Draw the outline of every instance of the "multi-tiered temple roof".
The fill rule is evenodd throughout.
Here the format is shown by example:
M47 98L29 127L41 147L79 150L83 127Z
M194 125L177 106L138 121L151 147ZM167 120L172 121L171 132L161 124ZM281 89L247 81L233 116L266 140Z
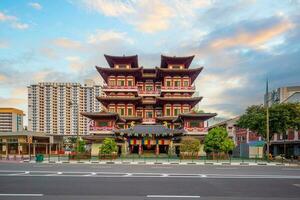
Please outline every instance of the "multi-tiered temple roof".
M116 56L104 55L110 67L95 67L105 82L103 89L104 95L96 98L104 105L102 113L83 113L81 114L95 121L103 122L113 120L115 132L131 133L147 129L155 130L164 131L163 127L168 125L168 133L171 130L183 130L192 126L198 126L202 130L204 125L204 121L212 117L216 116L216 113L197 113L191 110L202 100L202 97L194 96L195 89L194 82L203 69L203 67L190 67L194 56L180 57L174 57L162 55L161 60L160 67L148 68L143 68L138 65L138 56ZM177 125L181 129L175 129Z

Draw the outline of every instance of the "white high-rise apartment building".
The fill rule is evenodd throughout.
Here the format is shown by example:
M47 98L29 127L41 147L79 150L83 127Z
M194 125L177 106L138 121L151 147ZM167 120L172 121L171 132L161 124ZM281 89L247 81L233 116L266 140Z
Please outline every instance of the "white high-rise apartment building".
M15 108L0 108L0 132L16 132L23 131L23 116L25 115L23 111Z
M100 85L95 85L94 81L90 80L86 80L84 84L76 83L43 82L28 86L28 130L31 131L44 132L48 134L59 135L77 135L77 130L78 116L79 118L79 134L84 135L88 134L89 120L86 118L80 115L80 112L99 112L101 108L101 104L94 98L101 95L101 89Z

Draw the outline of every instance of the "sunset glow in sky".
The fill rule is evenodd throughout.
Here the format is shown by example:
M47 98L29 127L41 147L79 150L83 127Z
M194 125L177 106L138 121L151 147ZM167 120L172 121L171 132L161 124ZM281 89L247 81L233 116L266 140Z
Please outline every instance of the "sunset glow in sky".
M268 76L271 89L288 85L300 85L300 0L247 0L241 1L205 0L148 0L119 1L109 0L47 0L43 1L7 0L0 0L0 107L14 107L22 109L27 113L27 86L41 81L76 82L83 83L84 79L92 78L101 85L102 81L94 66L108 66L102 54L121 55L131 55L138 54L140 65L146 68L160 66L160 55L177 56L196 55L191 67L204 66L203 70L196 81L197 93L204 97L198 107L208 112L217 112L220 117L232 117L242 113L247 106L262 103L266 77Z

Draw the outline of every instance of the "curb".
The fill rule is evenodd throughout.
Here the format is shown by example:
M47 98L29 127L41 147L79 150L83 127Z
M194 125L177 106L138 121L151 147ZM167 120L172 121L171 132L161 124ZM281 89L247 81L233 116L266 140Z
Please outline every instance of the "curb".
M46 164L91 164L112 165L192 165L213 166L281 166L298 167L300 166L299 164L281 163L265 163L259 162L255 163L243 162L221 163L223 162L171 162L167 163L161 162L148 162L142 161L136 162L122 161L48 161L38 162L31 160L22 160L24 161L19 161L19 163L25 163Z

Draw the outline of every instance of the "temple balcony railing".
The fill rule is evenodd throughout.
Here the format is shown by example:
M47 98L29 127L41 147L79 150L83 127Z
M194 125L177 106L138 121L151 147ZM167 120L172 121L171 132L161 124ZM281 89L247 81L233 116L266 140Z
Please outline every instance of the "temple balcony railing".
M90 131L111 131L115 129L114 127L104 126L101 127L93 126L91 128L90 126Z
M149 91L145 90L138 90L138 95L141 96L160 96L160 92L161 94L160 90L153 90Z
M142 121L143 124L154 124L156 122L155 118L143 118Z
M195 89L195 86L185 86L187 87L181 86L177 86L179 87L173 86L162 86L161 88L161 92L191 92L195 91L196 87Z
M208 128L206 127L191 127L193 128L189 127L184 127L184 129L187 133L188 134L192 135L194 134L198 134L196 135L201 134L199 135L207 134L208 132Z
M102 87L102 91L117 91L132 92L137 92L138 90L137 86L115 86L103 85Z

